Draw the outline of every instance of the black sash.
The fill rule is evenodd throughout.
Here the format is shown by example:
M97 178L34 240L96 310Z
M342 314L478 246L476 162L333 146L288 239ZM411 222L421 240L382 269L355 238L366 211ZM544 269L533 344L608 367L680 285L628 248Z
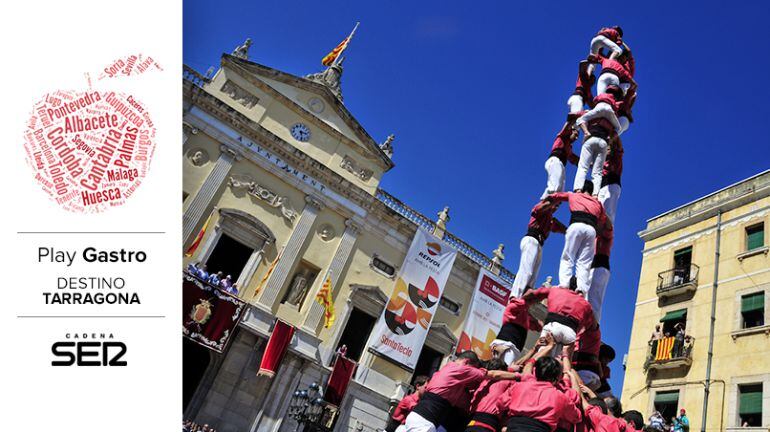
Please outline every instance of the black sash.
M545 423L541 421L525 417L520 417L512 417L508 420L507 427L507 432L550 432L550 427Z
M544 244L545 237L540 230L534 229L529 227L525 236L529 236L535 238L541 246Z
M438 426L446 419L453 409L450 403L442 397L436 394L429 392L425 392L420 398L417 404L412 411L418 414L435 425Z
M597 224L597 220L596 216L586 212L576 211L571 213L570 224L577 223L583 223L591 226L596 230Z
M616 184L620 186L621 186L621 176L615 173L608 172L607 174L602 177L602 181L601 182L600 187L604 187L609 185L612 184Z
M594 268L600 267L605 268L610 271L610 267L609 256L602 254L596 254L594 257L591 267Z
M512 343L521 351L523 347L526 340L527 334L527 330L523 327L515 323L505 323L501 328L497 336L497 339L507 341Z
M562 163L562 164L566 166L567 164L568 159L566 153L565 153L563 148L559 148L552 150L549 156L550 157L555 157L559 159Z
M579 325L579 321L572 317L555 313L550 312L546 315L545 324L552 322L556 322L564 325L572 329L577 332Z
M495 429L495 430L499 430L501 426L500 421L498 416L490 413L477 412L472 415L471 420L483 423Z

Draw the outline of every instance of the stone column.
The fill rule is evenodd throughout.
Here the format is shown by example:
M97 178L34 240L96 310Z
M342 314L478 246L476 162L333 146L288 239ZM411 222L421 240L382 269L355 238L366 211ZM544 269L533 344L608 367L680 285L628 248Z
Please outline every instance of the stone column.
M322 287L328 272L332 273L332 285L331 290L333 294L336 288L340 283L343 278L342 272L349 258L361 227L349 218L345 223L346 228L342 235L340 242L327 271L321 274L320 282L318 285L318 290ZM324 314L324 308L315 299L314 293L309 312L303 324L303 329L313 334L315 334Z
M183 240L186 245L195 228L203 216L205 211L211 203L214 196L224 182L237 157L236 152L222 144L220 155L211 172L205 180L196 194L192 199L183 216Z
M280 258L261 293L258 303L267 308L272 309L279 293L289 276L289 273L294 266L300 251L311 230L317 215L324 205L322 201L316 197L309 195L306 198L306 204L282 252Z

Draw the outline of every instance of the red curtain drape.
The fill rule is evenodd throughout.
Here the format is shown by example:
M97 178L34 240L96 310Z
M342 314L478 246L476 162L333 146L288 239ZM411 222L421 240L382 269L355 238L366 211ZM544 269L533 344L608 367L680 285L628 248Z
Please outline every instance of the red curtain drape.
M271 335L269 339L259 367L258 375L265 376L272 378L275 374L291 341L295 331L294 327L278 319L275 324Z
M337 355L333 370L329 377L326 390L324 394L324 399L328 402L336 406L340 406L343 398L357 366L356 362L343 356Z

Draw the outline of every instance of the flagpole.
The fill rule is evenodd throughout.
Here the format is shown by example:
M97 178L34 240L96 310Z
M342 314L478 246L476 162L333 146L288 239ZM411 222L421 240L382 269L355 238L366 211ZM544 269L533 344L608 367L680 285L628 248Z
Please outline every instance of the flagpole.
M352 40L353 37L356 31L359 26L360 22L357 22L354 27L347 39L347 43L345 47L345 50ZM330 67L338 64L342 56L342 50L337 56Z

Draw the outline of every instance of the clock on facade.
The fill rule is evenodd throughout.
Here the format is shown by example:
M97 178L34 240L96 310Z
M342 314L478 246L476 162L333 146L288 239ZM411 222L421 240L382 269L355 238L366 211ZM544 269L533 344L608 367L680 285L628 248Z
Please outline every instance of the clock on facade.
M291 135L297 140L302 142L306 142L310 139L311 133L310 129L305 124L301 123L296 123L291 128Z

